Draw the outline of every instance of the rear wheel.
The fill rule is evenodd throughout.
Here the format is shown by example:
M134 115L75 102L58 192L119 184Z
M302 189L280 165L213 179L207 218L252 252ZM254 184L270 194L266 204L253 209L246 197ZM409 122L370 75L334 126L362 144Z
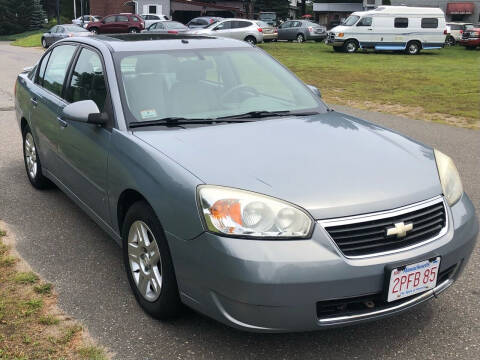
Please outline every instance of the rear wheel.
M26 126L23 132L23 147L24 161L27 174L29 180L33 187L37 189L43 189L51 187L52 183L42 174L42 167L33 136L28 126Z
M305 38L303 34L298 34L296 38L297 42L299 43L303 43L305 40Z
M169 248L160 223L150 205L144 201L140 201L133 204L127 212L122 229L123 247L123 258L129 282L138 303L150 315L161 320L177 317L182 307L179 297L177 284L172 260Z
M454 46L456 43L455 38L452 36L447 36L446 40L445 41L445 45L448 46Z
M249 36L247 37L243 40L252 45L256 45L257 42L255 37L251 36Z
M358 43L354 40L349 40L345 42L343 46L345 52L350 53L355 53L358 49Z
M408 43L406 48L405 51L408 55L417 55L420 51L420 45L417 41L413 41Z

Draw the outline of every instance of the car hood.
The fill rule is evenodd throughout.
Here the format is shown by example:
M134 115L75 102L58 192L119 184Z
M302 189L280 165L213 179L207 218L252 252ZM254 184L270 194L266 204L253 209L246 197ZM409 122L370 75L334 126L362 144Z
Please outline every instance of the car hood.
M441 190L433 150L404 136L362 120L339 113L332 112L308 117L299 117L270 119L247 123L214 125L183 129L149 128L135 131L135 135L187 169L205 183L244 189L276 197L298 205L310 212L314 218L321 219L354 215L390 209L428 199L441 194Z
M342 26L344 25L339 25L337 26L336 26L329 30L329 32L338 33L345 32L352 27Z

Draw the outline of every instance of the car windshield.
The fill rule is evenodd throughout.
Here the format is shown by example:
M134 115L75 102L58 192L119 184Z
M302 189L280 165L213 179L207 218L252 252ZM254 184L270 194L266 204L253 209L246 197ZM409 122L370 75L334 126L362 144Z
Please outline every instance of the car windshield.
M188 28L184 25L178 22L165 22L165 25L167 29L185 29Z
M326 112L327 108L319 98L315 95L299 80L281 65L258 49L244 48L246 49L211 49L152 52L119 52L114 54L121 91L124 110L129 123L168 118L209 119L233 116L257 111Z
M350 15L342 24L342 25L347 26L352 26L358 21L360 17L356 15Z
M87 32L89 31L81 27L76 25L71 25L73 26L64 26L65 30L68 32Z
M276 14L272 13L263 13L259 15L259 18L262 20L275 20L276 18Z

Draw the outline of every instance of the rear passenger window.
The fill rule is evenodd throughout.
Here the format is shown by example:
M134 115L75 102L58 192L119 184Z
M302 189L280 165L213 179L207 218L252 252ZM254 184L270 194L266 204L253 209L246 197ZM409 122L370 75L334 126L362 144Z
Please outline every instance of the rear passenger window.
M45 71L46 66L48 62L51 52L49 52L42 60L37 76L36 80L35 82L40 85L42 86L43 84L43 79Z
M82 49L74 68L72 75L70 86L68 87L66 97L67 101L74 102L91 99L96 103L101 112L103 111L107 92L106 88L102 63L99 55L94 51L87 49Z
M408 28L408 18L395 18L394 21L394 27L397 28Z
M127 22L129 21L128 16L120 15L116 17L116 22Z
M436 18L422 18L421 21L421 27L424 28L438 28L438 19Z
M245 28L251 26L251 23L247 21L235 21L234 24L233 28Z
M51 53L45 72L43 79L43 87L48 90L60 97L62 92L63 85L68 67L74 53L77 47L73 45L62 45L54 48Z

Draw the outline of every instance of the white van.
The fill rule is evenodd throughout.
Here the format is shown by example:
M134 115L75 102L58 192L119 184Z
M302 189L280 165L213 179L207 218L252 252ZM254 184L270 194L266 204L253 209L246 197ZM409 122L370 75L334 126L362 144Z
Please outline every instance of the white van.
M401 50L412 55L418 54L421 49L439 49L444 46L446 35L446 23L443 11L438 8L433 8L398 6L381 6L373 10L352 13L342 24L330 30L326 42L332 45L335 51L344 51L352 54L359 49L390 50Z

